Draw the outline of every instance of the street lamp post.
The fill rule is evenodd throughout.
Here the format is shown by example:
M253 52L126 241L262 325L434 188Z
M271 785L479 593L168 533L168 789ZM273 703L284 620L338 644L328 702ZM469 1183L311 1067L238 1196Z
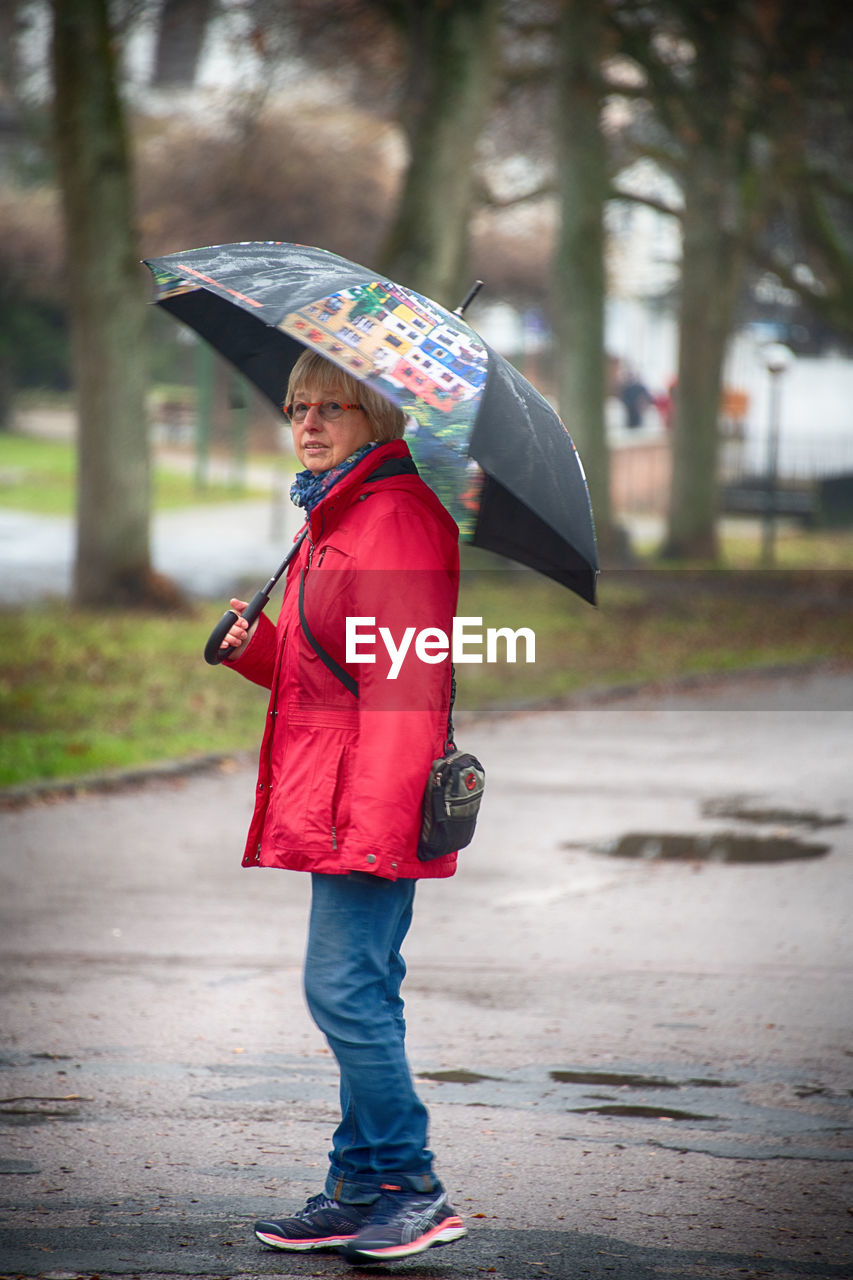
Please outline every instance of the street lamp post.
M766 460L766 492L762 526L761 563L764 568L773 568L775 561L775 541L776 527L775 510L778 485L778 470L781 405L781 377L788 369L794 357L790 349L782 343L771 343L763 348L764 362L770 376L770 390Z

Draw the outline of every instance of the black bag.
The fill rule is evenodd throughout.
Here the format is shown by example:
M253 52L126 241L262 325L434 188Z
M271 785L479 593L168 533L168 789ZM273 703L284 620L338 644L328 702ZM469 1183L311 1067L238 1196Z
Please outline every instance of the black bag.
M466 847L473 838L485 782L485 772L479 760L471 754L457 749L454 740L452 715L456 692L455 668L451 666L451 691L444 756L433 761L423 797L421 834L417 854L420 861L429 861Z
M456 749L453 737L452 713L456 690L455 669L451 668L451 694L444 756L433 761L423 797L422 824L417 856L420 861L429 861L466 847L472 840L484 789L485 773L482 765L475 756ZM355 697L359 696L357 682L324 648L316 639L308 626L304 610L304 571L300 579L299 600L300 621L307 639L325 665Z
M477 758L469 753L453 749L450 753L434 761L430 771L424 795L421 833L417 856L422 861L428 861L466 847L472 840L484 789L485 775L483 767Z

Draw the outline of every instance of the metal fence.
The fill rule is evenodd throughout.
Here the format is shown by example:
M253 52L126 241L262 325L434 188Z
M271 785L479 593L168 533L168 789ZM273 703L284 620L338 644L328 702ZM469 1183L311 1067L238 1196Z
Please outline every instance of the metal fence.
M853 437L805 432L779 440L775 459L768 451L767 440L753 439L736 432L724 431L721 436L719 455L720 511L730 514L757 515L770 510L811 522L825 517L829 523L853 523L853 469ZM672 474L671 440L668 435L634 436L610 442L611 502L616 515L663 515L667 511Z

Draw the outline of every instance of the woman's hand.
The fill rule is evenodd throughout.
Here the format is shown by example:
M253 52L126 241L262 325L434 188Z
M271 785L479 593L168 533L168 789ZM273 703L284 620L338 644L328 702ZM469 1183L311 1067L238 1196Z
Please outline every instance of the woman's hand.
M232 598L229 603L231 610L239 615L223 638L222 647L228 646L231 651L226 655L225 661L233 661L242 654L249 642L257 624L255 621L250 628L242 616L242 612L247 608L247 602Z

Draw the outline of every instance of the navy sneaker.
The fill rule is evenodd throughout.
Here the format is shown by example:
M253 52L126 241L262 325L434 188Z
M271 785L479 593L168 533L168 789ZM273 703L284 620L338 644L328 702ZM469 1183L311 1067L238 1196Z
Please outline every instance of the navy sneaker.
M373 1205L342 1204L321 1193L309 1199L305 1207L293 1216L278 1220L262 1220L254 1223L254 1232L259 1241L271 1248L295 1251L307 1251L339 1247L355 1238L369 1220Z
M445 1194L427 1195L400 1190L387 1190L372 1208L367 1225L341 1250L345 1260L352 1263L371 1263L394 1260L420 1253L431 1247L451 1243L467 1234L462 1220L449 1205Z

